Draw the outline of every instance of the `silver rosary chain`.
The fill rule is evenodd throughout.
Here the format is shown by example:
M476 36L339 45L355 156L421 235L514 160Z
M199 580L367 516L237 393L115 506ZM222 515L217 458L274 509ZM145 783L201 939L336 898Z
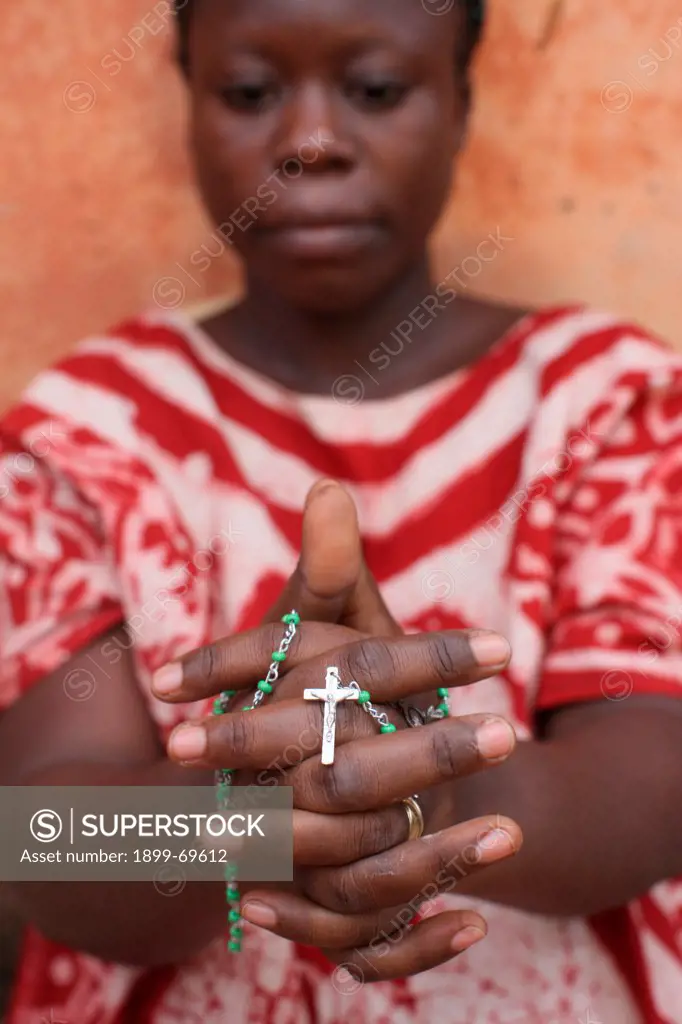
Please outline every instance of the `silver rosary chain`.
M214 774L215 782L220 788L221 796L219 800L220 809L228 809L230 802L228 791L232 784L232 771L228 769L217 769ZM296 623L292 621L288 623L284 634L278 648L278 652L286 655L297 631ZM264 681L273 686L278 682L281 662L272 660ZM218 699L223 712L227 711L233 697L228 691L221 694ZM266 695L262 690L257 689L250 708L254 709L262 702Z
M325 693L320 689L309 689L303 694L306 699L326 699L322 754L322 764L332 764L334 759L334 737L336 718L336 701L348 698L348 692L338 692L342 686L338 671L330 666L327 670ZM301 616L293 610L281 620L287 625L285 631L264 678L257 687L250 705L244 706L243 711L254 710L262 703L268 692L272 693L279 678L281 668L297 631ZM241 948L242 927L239 870L237 862L227 862L224 874L226 888L225 897L228 909L229 937L227 947L230 952L239 952ZM351 680L347 688L354 691L363 710L373 718L384 733L396 731L386 712L377 710L371 701L369 691L363 689L357 681ZM223 768L214 772L218 808L224 813L230 810L234 770ZM443 716L443 711L432 706L425 712L401 703L387 705L401 711L408 725L413 727ZM225 689L214 700L214 715L228 712L233 699L239 692ZM413 829L414 805L410 814L410 835ZM416 794L412 799L418 805ZM409 801L404 801L409 810ZM423 817L420 828L423 832ZM449 707L444 704L446 714Z
M391 724L388 715L384 712L379 712L369 700L361 704L362 709L373 717L378 722L380 726L385 726ZM347 685L351 688L361 692L363 688L355 681L350 681Z
M286 655L293 640L296 633L296 625L291 621L287 627L278 649L278 653ZM269 668L264 680L268 684L273 685L278 681L281 662L273 660ZM256 708L263 701L266 695L262 690L258 689L255 694L251 707Z

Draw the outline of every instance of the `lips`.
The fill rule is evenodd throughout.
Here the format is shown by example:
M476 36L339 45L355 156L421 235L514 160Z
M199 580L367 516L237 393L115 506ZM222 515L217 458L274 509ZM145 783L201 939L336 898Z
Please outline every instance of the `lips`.
M352 255L378 242L382 227L375 221L367 220L339 220L309 219L301 220L283 221L275 225L268 225L261 229L269 244L289 255L298 257L329 258Z

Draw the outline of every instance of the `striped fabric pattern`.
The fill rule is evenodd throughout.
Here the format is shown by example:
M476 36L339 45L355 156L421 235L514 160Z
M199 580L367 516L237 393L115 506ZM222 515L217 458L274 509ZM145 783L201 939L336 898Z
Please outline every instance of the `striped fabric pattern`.
M477 364L398 397L382 401L368 378L362 403L291 393L218 350L200 328L179 316L146 315L82 343L64 362L40 375L0 424L0 705L7 708L40 678L65 668L70 656L125 619L141 687L162 737L195 707L163 707L149 695L150 674L169 659L210 640L257 624L296 563L304 498L315 479L332 475L348 486L357 504L367 558L393 613L408 631L477 626L498 629L510 638L515 655L505 676L451 693L454 713L489 711L510 717L522 738L533 736L536 712L583 700L624 701L637 694L682 695L682 360L636 327L599 312L567 308L541 311L516 324ZM663 882L636 903L591 921L547 919L477 901L491 927L487 940L450 965L402 982L344 989L321 954L248 928L240 957L227 957L220 940L184 967L145 972L98 962L28 933L9 1024L65 1019L83 1024L223 1024L426 1024L435 1020L471 1024L675 1024L682 1019L682 883ZM94 667L94 685L106 686L106 669ZM99 662L121 656L112 643Z

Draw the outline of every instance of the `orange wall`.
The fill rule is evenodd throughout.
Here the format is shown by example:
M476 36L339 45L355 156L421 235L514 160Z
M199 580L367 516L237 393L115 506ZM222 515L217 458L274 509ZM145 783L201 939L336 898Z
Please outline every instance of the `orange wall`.
M578 298L636 316L680 345L678 279L682 256L682 9L677 0L494 0L477 72L477 97L469 145L459 170L456 197L438 235L436 248L441 276L454 269L463 287L531 304ZM4 91L0 93L0 295L0 336L4 350L0 403L7 402L33 373L83 335L154 301L155 288L161 302L191 301L236 288L234 267L220 259L192 282L184 272L191 254L210 235L193 194L183 142L185 110L182 85L169 60L170 40L167 0L61 0L24 0L3 7L0 53ZM482 238L499 237L498 248L482 247L487 263L475 257ZM450 0L422 0L436 12ZM179 285L158 280L170 275L183 283Z

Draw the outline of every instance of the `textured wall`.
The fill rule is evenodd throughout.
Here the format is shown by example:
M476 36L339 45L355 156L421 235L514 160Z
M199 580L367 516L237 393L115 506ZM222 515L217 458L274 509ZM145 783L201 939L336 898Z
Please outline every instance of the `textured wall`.
M452 272L462 287L529 303L579 298L637 316L678 344L678 268L682 260L682 87L682 9L676 0L604 0L494 0L477 73L477 100L468 149L459 170L456 198L439 232L436 247L441 276ZM185 110L182 86L169 60L170 38L167 0L59 0L22 0L3 9L0 55L4 88L0 93L0 294L0 336L4 356L0 403L8 401L27 378L84 334L153 301L155 283L169 275L183 283L164 282L155 292L162 302L191 301L238 287L233 266L219 258L192 282L184 271L190 255L210 233L191 189L183 141ZM422 0L436 12L450 0ZM491 234L497 247L478 245Z

